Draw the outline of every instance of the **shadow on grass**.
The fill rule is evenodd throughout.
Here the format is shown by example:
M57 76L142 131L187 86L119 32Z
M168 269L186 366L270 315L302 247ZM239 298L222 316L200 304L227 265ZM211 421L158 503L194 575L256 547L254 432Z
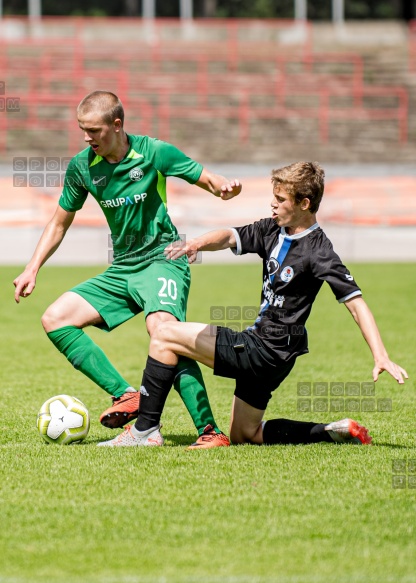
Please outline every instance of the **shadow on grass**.
M393 444L386 442L381 442L377 441L377 443L373 443L373 446L380 446L387 447L391 449L414 449L414 445L407 445Z
M193 434L166 434L162 433L165 440L165 446L169 447L180 446L186 446L190 445L196 441L197 437L197 433ZM115 433L111 434L107 437L103 437L89 438L86 440L79 443L72 445L76 445L80 446L85 445L95 444L112 439L121 433L121 430L120 433Z

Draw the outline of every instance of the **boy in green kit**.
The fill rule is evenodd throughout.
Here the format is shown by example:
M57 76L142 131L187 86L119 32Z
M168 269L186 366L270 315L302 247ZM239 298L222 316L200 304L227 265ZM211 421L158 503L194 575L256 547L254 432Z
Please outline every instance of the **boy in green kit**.
M141 387L138 391L125 380L109 361L103 352L82 329L91 324L108 332L142 311L145 315L147 331L151 337L155 329L164 322L185 320L190 281L190 272L186 256L174 261L167 260L163 252L167 245L179 240L179 236L166 210L166 177L171 176L179 177L225 200L231 199L242 191L238 180L230 181L207 170L170 144L148 137L127 134L124 129L124 109L117 96L107 91L95 91L84 98L78 106L78 123L88 147L73 158L67 168L64 187L56 212L44 231L33 256L23 273L14 280L16 302L34 291L38 270L58 248L74 218L90 193L97 201L105 215L110 228L114 251L114 262L105 272L78 285L58 298L46 311L42 318L42 324L49 338L74 366L111 395L114 404L100 415L100 422L108 428L120 428L138 416ZM199 366L194 360L184 358L179 360L174 383L192 418L205 447L229 446L228 438L218 429L212 414ZM161 440L147 445L162 445Z

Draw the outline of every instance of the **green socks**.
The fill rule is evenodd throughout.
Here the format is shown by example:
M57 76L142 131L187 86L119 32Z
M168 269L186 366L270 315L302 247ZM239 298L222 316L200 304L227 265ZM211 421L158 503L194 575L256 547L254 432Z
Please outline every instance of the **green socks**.
M82 329L72 326L66 326L46 334L56 347L76 369L80 371L109 394L115 397L122 396L130 385L119 373L110 362L105 354ZM188 358L180 357L174 382L174 386L182 399L194 423L199 435L203 433L204 428L208 425L212 425L217 433L220 433L215 421L209 402L203 378L198 363Z
M177 374L174 380L174 389L178 392L186 407L194 423L199 435L203 433L204 428L209 424L213 426L216 432L220 433L213 416L201 371L197 362L191 359L184 357L179 357L179 361L177 367Z
M125 393L126 388L131 386L118 372L110 362L104 353L83 330L73 326L66 326L46 334L56 347L68 360L73 365L75 369L79 370L108 393L115 397L119 397Z

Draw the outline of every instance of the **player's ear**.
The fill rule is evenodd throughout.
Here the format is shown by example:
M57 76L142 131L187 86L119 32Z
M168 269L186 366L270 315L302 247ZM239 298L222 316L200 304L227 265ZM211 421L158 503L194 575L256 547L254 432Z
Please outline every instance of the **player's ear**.
M116 118L113 123L115 131L118 132L122 129L122 121L118 118Z
M308 198L304 198L301 203L301 209L304 210L308 210L310 207L310 199Z

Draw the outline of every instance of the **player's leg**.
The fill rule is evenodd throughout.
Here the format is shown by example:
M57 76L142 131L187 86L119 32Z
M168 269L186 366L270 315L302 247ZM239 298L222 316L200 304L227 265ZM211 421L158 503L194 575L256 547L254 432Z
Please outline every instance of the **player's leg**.
M177 334L175 326L170 328L165 326L170 322L177 322L176 318L171 314L167 312L157 312L149 314L146 320L146 324L151 338L151 345L149 354L156 360L160 360L166 363L167 355L170 354L171 363L177 362L177 368L174 380L174 387L177 391L182 399L194 423L199 435L211 430L215 433L222 434L217 426L211 409L203 377L199 366L197 362L191 358L183 356L177 357L169 348L163 349L157 353L155 351L155 345L160 346L160 336L164 335L162 340L167 342L169 338L175 338Z
M162 324L157 326L152 334L149 349L149 354L155 359L171 364L177 363L179 357L183 357L195 360L213 369L214 365L217 326L210 325L202 323L188 322L178 322L173 319L166 320Z
M262 430L262 420L265 411L256 408L246 403L238 397L234 396L231 415L230 428L230 439L233 444L241 444L246 443L259 444L259 445L263 443Z
M332 442L363 444L371 444L371 439L366 428L351 419L347 419L327 424L297 421L285 419L275 419L267 421L263 421L264 410L257 409L235 396L234 397L231 419L230 436L232 444L250 443L260 445L272 445L276 444L285 445L309 444L321 442Z
M262 356L261 352L256 353L256 346L251 346L250 356L253 373L247 370L246 374L237 376L232 410L230 434L232 443L251 443L259 445L264 444L270 445L275 444L300 444L313 443L319 441L332 441L325 429L325 425L321 424L301 422L284 419L275 419L263 422L263 416L273 392L289 374L295 362L288 364L282 362L277 370L263 363L263 370L259 369L256 374L256 367ZM268 385L268 377L273 380L272 385Z
M229 440L218 427L214 419L202 375L197 360L213 369L215 349L216 327L204 324L186 323L178 323L171 319L166 319L163 324L156 327L152 336L149 351L149 355L156 361L170 362L172 364L177 361L177 373L175 377L174 386L180 395L192 418L197 429L199 437L188 449L203 449L229 445Z
M216 347L216 374L220 371L227 374L236 372L236 386L232 412L230 435L232 443L248 443L272 445L277 444L308 444L320 442L335 442L370 443L371 439L366 429L354 421L349 419L329 424L298 421L281 418L263 421L263 416L273 392L289 375L295 363L295 358L288 362L275 360L272 365L268 361L266 351L243 332L241 336L233 334L227 329L221 329L220 338ZM237 340L239 344L242 339L245 343L244 347L236 356L231 349ZM237 372L239 367L243 369L243 374Z
M298 443L308 443L327 440L329 433L325 432L316 439L321 424L296 422L292 422L285 420L273 420L268 429L268 437L264 438L264 428L267 424L262 422L264 412L271 395L271 389L262 387L261 382L247 374L237 380L236 395L233 406L230 431L232 443L252 443L256 444L271 443L293 443L293 438ZM216 327L197 323L185 323L165 322L155 333L150 345L149 355L157 362L163 361L173 366L178 355L189 357L197 360L213 368L216 351ZM236 352L233 342L229 343L227 338L222 347L216 353L225 360L230 356L230 351ZM279 377L279 383L287 376L292 368L293 363L283 368ZM237 367L238 359L229 366ZM278 435L278 441L273 441L276 432ZM287 435L289 441L285 441L285 431ZM229 330L221 330L226 334ZM239 360L242 366L244 361Z
M202 324L178 322L163 316L163 324L159 324L154 330L150 342L149 354L143 376L142 384L140 389L141 397L139 413L134 427L127 428L125 432L113 440L103 443L103 445L113 446L148 445L145 441L149 435L158 438L160 425L160 420L165 402L177 372L177 363L180 356L197 359L208 365L213 365L215 346L215 337L212 333L212 327ZM199 444L195 447L203 448L229 445L229 440L221 433L212 435L204 432L198 439Z
M198 403L202 401L211 413L205 387L203 382L198 382L195 375L195 370L189 357L193 359L197 358L204 362L208 362L210 357L206 357L207 347L211 342L211 352L214 353L215 339L207 331L208 326L198 324L177 322L172 314L157 312L149 315L146 320L151 337L149 349L149 355L143 375L141 390L141 403L138 417L135 426L138 431L145 431L159 424L164 405L170 389L178 373L177 366L181 357L186 356L190 361L188 393L180 392L195 424L201 426L204 421L198 408ZM191 351L190 347L192 343L200 345L202 341L203 351ZM194 336L206 338L197 342L193 341Z
M174 325L177 320L184 321L186 316L186 311L190 282L190 273L187 261L178 260L173 262L169 261L156 262L144 270L144 276L131 283L133 297L140 296L143 300L146 317L146 325L151 339L150 356L154 359L164 363L177 365L176 373L174 379L174 387L178 392L191 416L199 435L211 436L204 442L207 446L208 439L213 446L216 442L215 435L219 435L220 444L224 445L223 435L217 426L212 412L203 378L198 364L194 359L180 355L179 359L172 353L169 361L165 359L170 350L163 350L163 355L156 355L152 353L154 336L157 330L167 333L172 330L167 326L170 322Z
M102 324L103 319L94 307L81 296L71 291L63 294L46 310L42 318L42 324L50 340L75 368L83 373L94 382L114 397L121 397L130 385L118 372L110 362L104 353L83 330L86 326Z
M42 318L42 323L49 338L58 349L75 367L112 396L113 400L113 416L108 417L105 411L100 419L103 424L109 427L118 427L124 425L128 420L137 416L139 401L139 395L136 391L120 374L111 363L101 349L82 329L89 325L93 325L109 331L124 321L135 315L131 307L126 304L122 297L114 298L114 290L121 287L122 282L107 281L106 273L78 285L55 301L46 311ZM112 424L112 418L117 420L116 425Z
M328 424L324 423L304 422L285 419L274 419L264 423L263 428L263 443L271 445L274 444L308 444L322 442L339 443L370 444L372 440L367 429L356 421L351 419L346 419L334 422Z
M284 419L276 419L264 422L263 417L266 409L260 409L246 402L241 398L234 396L231 416L230 435L231 442L234 444L250 443L258 445L287 444L301 444L312 443L318 441L331 441L330 437L324 430L324 426L322 426L322 432L320 424L298 422ZM243 392L239 392L243 397ZM248 395L246 398L251 399Z

